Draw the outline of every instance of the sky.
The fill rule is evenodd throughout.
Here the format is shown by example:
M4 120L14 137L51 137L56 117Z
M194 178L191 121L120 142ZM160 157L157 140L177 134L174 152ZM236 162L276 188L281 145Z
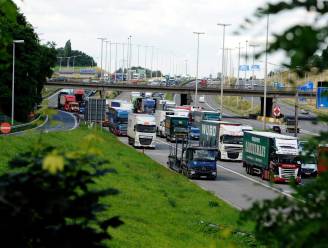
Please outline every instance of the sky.
M95 0L91 1L81 0L14 0L29 21L35 28L42 42L54 41L58 47L64 47L66 40L71 40L72 49L82 51L94 57L100 66L101 50L101 41L96 38L105 37L113 43L127 43L130 35L132 45L131 66L139 65L161 70L165 73L184 74L196 75L197 62L197 36L192 32L204 32L199 38L199 77L214 75L221 70L223 31L216 23L226 23L231 24L226 30L225 47L234 49L226 55L227 74L237 74L238 54L237 48L240 42L242 56L246 51L246 43L258 45L255 51L264 48L266 31L265 20L260 21L250 30L235 36L234 32L239 30L239 25L243 23L246 17L251 17L257 7L263 6L267 1L263 0L152 0ZM308 20L312 17L308 13L296 11L291 14L270 18L270 25L269 40L273 39L271 34L280 32L289 25ZM107 45L107 58L105 62L105 43L103 54L103 66L115 70L115 51L116 45ZM117 66L121 66L123 62L123 50L122 45L117 45ZM270 63L277 64L286 58L280 53L269 57ZM261 70L255 73L259 78L263 73L263 57L254 63L260 64ZM269 71L280 67L269 64ZM248 47L247 53L252 55L253 48ZM245 57L241 56L240 64L245 64ZM251 57L247 64L252 64ZM126 59L126 44L124 50Z

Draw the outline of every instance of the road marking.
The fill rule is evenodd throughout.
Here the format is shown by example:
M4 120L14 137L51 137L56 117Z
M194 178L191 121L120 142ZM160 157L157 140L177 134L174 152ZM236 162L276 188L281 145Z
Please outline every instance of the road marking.
M45 120L40 126L34 127L34 128L21 131L15 132L8 134L9 135L14 135L27 132L33 130L38 129L42 127L47 123L49 118L48 119L48 115L46 115L46 119Z
M73 113L72 115L72 113L60 110L57 110L63 113L65 113L71 116L72 118L73 116L74 122L74 126L71 128L66 131L71 131L77 128L78 125L77 120L77 119Z
M260 184L260 185L272 190L276 192L284 195L290 198L295 198L290 194L285 192L278 189L274 187L272 187L266 184L254 179L237 172L225 167L221 165L217 165L217 167L218 167L225 170L237 175L246 179L255 183Z

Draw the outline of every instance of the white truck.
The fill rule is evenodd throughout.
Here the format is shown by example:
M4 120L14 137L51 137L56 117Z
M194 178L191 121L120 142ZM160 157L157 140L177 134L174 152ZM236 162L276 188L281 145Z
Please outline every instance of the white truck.
M243 139L244 134L242 129L241 124L232 123L221 121L211 121L203 120L201 124L200 145L208 147L218 147L218 153L219 159L223 160L238 161L242 161Z
M129 144L135 146L133 147L138 147L155 148L156 130L156 125L155 118L154 116L145 114L129 113L128 120L128 131L127 129L128 142Z
M156 132L157 136L161 137L165 137L165 120L167 115L174 115L174 112L172 111L160 110L156 110L155 113L156 128Z

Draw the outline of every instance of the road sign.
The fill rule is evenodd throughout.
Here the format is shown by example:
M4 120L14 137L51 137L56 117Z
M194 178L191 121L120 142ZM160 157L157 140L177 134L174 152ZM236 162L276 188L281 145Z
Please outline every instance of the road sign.
M279 106L277 105L276 104L273 110L273 114L275 117L279 117L281 113L281 110Z
M256 64L252 65L251 66L251 71L260 71L260 65Z
M327 110L328 106L328 87L318 87L317 89L316 106L318 109L322 108L326 108Z
M6 134L10 133L11 131L11 125L9 123L5 122L3 123L1 123L0 126L0 132Z
M242 71L249 71L249 65L240 65L239 70Z

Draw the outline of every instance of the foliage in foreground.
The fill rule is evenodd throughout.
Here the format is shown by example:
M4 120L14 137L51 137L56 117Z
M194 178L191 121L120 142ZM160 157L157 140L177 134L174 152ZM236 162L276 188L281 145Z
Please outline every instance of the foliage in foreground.
M117 216L100 221L97 216L107 210L109 206L99 202L100 198L118 193L112 188L96 190L94 186L102 176L113 171L103 168L108 162L98 158L97 154L88 148L88 152L62 152L50 146L44 148L38 147L19 155L9 162L10 170L0 176L0 223L1 243L6 247L45 247L49 248L68 247L104 247L103 241L111 238L108 232L108 227L116 227L122 223Z
M293 185L295 191L294 198L279 197L273 200L268 200L254 204L252 208L242 213L242 221L256 221L256 238L271 247L327 247L328 239L326 235L328 231L328 173L326 172L313 182L305 185L297 187ZM280 34L275 34L275 40L269 45L268 52L284 51L290 59L289 63L286 66L297 73L301 76L310 71L319 72L327 67L327 60L328 50L326 40L328 32L327 24L328 2L317 0L294 0L289 2L284 1L272 3L263 8L259 8L255 14L256 18L262 18L268 14L275 15L279 13L302 9L306 11L311 11L315 17L311 24L303 24L292 26ZM320 133L318 137L311 138L306 148L309 155L316 154L317 146L328 144L328 131ZM328 115L319 116L319 122L328 123ZM247 23L253 23L249 19Z

